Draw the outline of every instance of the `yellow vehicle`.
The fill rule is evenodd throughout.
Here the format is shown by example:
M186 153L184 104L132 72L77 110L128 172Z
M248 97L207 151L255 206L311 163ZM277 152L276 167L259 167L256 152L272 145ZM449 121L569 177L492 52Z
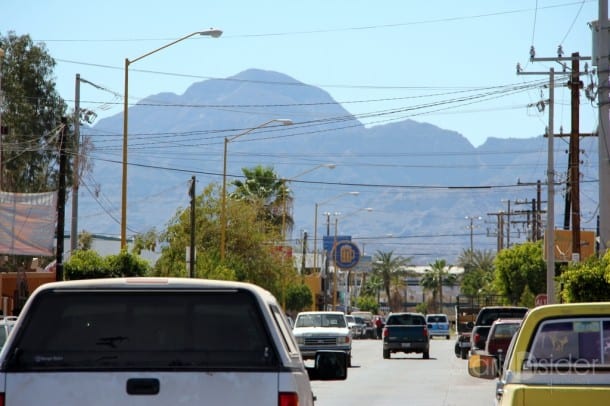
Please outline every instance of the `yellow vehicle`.
M610 404L610 302L549 305L535 308L528 312L519 330L514 336L507 352L503 372L499 379L496 390L496 401L498 405L507 406L551 405L555 406L590 405ZM493 357L487 354L478 354L470 357L468 368L469 374L477 378L494 379L498 377L498 368Z

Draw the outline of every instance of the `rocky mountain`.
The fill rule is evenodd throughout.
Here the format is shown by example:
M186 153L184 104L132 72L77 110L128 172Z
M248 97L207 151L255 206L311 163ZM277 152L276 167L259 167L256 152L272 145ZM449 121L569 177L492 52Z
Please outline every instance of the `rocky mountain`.
M300 82L281 73L252 69L228 78L193 83L182 95L167 93L148 96L129 109L128 234L144 232L154 226L159 231L176 211L188 205L187 188L191 175L196 175L198 192L211 182L222 183L224 137L233 137L274 118L291 118L293 126L266 126L228 143L227 172L229 181L241 174L241 168L260 164L273 166L280 176L290 179L295 199L294 208L295 229L292 238L295 243L308 230L309 248L312 244L315 205L331 199L333 204L321 205L318 220L318 239L336 224L338 234L350 234L369 254L378 249L412 257L415 263L425 265L437 259L453 262L462 250L470 247L471 238L475 249L496 249L500 211L531 211L531 200L537 197L536 181L546 179L547 140L542 137L523 139L490 139L476 149L462 134L422 122L407 120L366 127L321 89ZM102 234L119 234L121 171L122 113L101 120L84 132L91 136L96 148L92 154L95 164L94 172L85 181L90 189L81 190L79 229ZM589 198L581 201L583 216L594 215L597 184L591 181L580 186ZM528 230L526 216L514 214L510 242L524 241ZM566 168L566 157L562 150L556 153L556 169L560 175ZM597 179L595 163L583 168L585 179ZM349 191L359 191L358 198L332 198ZM561 189L558 185L557 217L563 209ZM334 170L312 169L325 163L337 164ZM589 143L587 154L596 158L596 143ZM541 197L546 202L546 190L543 186ZM343 215L324 216L327 211ZM367 207L374 209L371 213L361 210ZM468 216L474 218L471 229ZM595 222L582 224L585 229Z

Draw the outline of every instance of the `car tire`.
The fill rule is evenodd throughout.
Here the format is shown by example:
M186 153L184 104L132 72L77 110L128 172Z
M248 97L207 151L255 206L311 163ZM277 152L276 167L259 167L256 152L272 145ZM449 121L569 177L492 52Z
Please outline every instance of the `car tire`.
M386 359L390 359L391 355L389 350L383 350L383 358Z
M423 359L428 359L430 358L429 353L428 351L424 352L423 353Z
M450 339L450 335L447 335L446 338L448 341Z
M461 359L468 359L468 350L464 349L462 349L461 352Z
M352 359L351 352L346 355L348 355L347 358L347 366L348 368L352 367Z

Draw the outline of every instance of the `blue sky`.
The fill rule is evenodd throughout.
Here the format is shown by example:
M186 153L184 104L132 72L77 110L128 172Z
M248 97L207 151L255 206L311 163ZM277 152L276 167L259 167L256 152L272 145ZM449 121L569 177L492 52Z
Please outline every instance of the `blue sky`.
M525 70L547 72L551 66L561 70L557 63L529 63L529 49L533 44L539 57L553 57L560 43L567 54L591 55L591 32L587 23L597 19L598 1L584 0L439 1L387 0L374 2L357 0L259 1L198 1L176 0L171 2L123 1L88 2L67 0L1 0L0 5L0 30L4 36L10 30L19 35L29 34L35 42L44 42L51 56L57 60L55 72L59 94L73 106L76 74L117 94L101 91L91 86L81 86L82 106L95 110L100 117L121 113L125 58L134 59L189 33L214 27L224 30L222 38L199 37L184 41L133 63L130 68L129 85L130 103L159 92L183 93L191 83L210 78L225 78L250 68L278 71L305 83L323 88L352 114L376 116L362 121L372 125L410 118L460 132L475 146L481 145L488 137L525 138L541 135L548 121L547 114L527 105L548 97L545 90L534 90L460 106L452 102L441 109L411 109L424 103L442 103L469 89L477 95L492 87L514 85L534 80L544 80L546 76L517 76L515 67L518 61ZM569 91L560 87L556 92L556 128L570 129ZM583 98L581 112L581 132L594 132L597 124L597 109ZM401 114L386 114L387 109L402 109Z

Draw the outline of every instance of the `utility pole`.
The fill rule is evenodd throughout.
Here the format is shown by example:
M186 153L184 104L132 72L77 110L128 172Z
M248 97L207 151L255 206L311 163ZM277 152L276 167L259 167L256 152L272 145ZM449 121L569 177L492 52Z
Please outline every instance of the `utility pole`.
M306 271L306 263L307 243L307 239L308 235L307 230L303 232L302 252L302 256L301 273L302 277L305 275Z
M195 192L196 178L193 174L189 190L190 202L190 242L189 265L189 274L190 278L194 278L195 274L195 210L196 196Z
M598 82L598 112L599 116L598 133L599 191L599 256L603 256L610 245L610 160L608 154L610 143L610 132L607 128L610 124L609 85L609 57L608 53L609 47L608 0L598 0L598 20L592 24L594 41L593 47L595 58L592 58L592 63L597 66Z
M74 154L72 196L72 207L70 241L70 249L72 253L77 250L78 236L78 212L79 176L79 162L80 130L80 74L76 74L75 85L75 99L74 124L74 137L73 148Z
M56 251L56 281L62 281L64 277L63 272L64 231L65 223L65 203L66 181L66 157L65 144L67 124L67 119L62 117L61 122L61 126L59 142L59 171L57 209Z

